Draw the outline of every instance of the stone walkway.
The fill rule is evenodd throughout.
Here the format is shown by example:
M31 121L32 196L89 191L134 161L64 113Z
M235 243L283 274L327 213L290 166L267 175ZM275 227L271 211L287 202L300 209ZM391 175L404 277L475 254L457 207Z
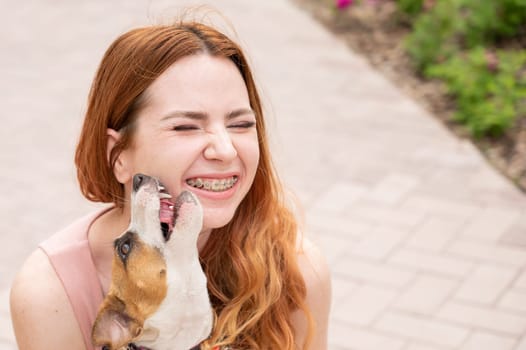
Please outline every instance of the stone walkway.
M212 2L228 18L251 59L270 123L277 165L285 181L304 204L310 235L325 251L333 272L334 305L330 325L330 349L383 350L526 350L526 196L494 170L470 143L456 138L426 112L376 72L305 13L286 0L253 1L225 0ZM0 17L3 29L0 33L1 118L0 137L0 214L0 247L0 349L16 349L9 318L8 291L16 270L38 242L79 216L98 206L84 202L77 189L72 159L91 78L106 47L120 33L136 25L168 19L179 10L173 1L142 0L126 1L4 0ZM215 16L214 23L226 23Z

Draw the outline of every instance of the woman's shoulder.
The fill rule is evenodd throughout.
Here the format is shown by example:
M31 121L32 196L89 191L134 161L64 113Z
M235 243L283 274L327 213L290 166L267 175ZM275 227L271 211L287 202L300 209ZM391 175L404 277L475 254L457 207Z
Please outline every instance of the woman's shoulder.
M19 349L52 349L73 348L84 349L84 343L66 294L60 281L46 255L41 249L37 249L30 255L22 266L14 280L12 285L10 297L11 316Z
M298 240L298 265L304 279L306 287L306 303L310 311L315 324L316 329L314 333L310 349L322 350L327 349L329 315L332 301L332 292L331 275L328 263L320 249L309 239L302 234ZM304 339L307 327L304 316L297 312L293 317L293 321L299 338Z
M308 289L315 287L316 289L321 288L321 291L328 292L330 296L331 278L330 269L327 261L324 255L318 246L310 239L303 234L298 235L297 248L298 263Z
M13 282L11 290L11 305L25 308L29 306L38 305L45 301L44 305L49 305L49 302L58 301L52 299L58 299L62 291L60 287L60 281L53 268L46 254L39 248L38 248L27 258L18 272ZM15 313L13 316L17 316Z

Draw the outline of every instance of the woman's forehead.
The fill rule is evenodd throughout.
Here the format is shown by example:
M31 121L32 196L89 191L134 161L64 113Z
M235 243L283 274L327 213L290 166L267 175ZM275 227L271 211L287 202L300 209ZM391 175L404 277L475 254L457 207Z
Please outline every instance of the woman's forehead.
M176 62L158 77L145 91L145 104L151 108L163 110L165 112L176 110L202 112L211 112L216 109L224 111L229 109L250 108L248 92L243 78L234 63L227 58L212 56L205 54L199 54L185 57Z

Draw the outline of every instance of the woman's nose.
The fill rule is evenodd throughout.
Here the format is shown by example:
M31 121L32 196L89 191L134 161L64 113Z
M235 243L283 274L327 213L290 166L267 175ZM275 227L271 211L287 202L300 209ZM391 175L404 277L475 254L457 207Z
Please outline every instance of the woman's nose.
M237 157L237 152L234 146L232 141L231 136L226 129L218 130L214 132L209 134L210 139L204 153L205 158L213 160L230 161Z

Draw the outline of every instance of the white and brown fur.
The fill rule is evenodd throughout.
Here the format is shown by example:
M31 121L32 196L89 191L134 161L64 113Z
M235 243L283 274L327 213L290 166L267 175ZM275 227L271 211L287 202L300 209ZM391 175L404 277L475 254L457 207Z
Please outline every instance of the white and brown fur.
M173 229L169 232L163 231L160 220L160 199L169 197L155 178L139 174L134 177L131 204L131 221L127 230L116 240L112 268L112 278L109 291L101 306L93 327L92 338L94 344L108 350L125 349L129 343L155 350L187 350L205 340L211 332L213 321L213 314L207 290L207 281L200 264L196 242L202 227L203 213L198 200L192 193L185 191L176 198L175 203Z

